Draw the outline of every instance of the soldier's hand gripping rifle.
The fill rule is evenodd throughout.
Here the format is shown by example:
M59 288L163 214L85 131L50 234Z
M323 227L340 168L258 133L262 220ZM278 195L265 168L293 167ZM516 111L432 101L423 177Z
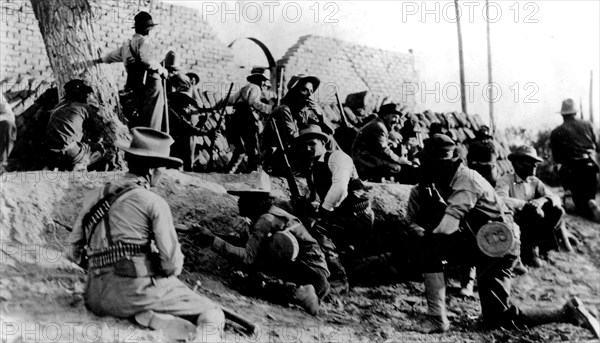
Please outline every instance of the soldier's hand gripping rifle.
M227 106L234 84L235 83L231 83L226 97L222 100L223 102L221 109L219 120L215 128L214 134L209 151L209 160L207 163L207 170L210 168L214 158L214 152L216 145L217 136L224 121L225 115L225 110Z

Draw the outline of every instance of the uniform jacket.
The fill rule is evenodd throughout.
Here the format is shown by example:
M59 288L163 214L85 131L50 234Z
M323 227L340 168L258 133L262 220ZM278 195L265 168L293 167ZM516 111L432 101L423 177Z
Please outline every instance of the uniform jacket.
M380 118L375 118L363 127L359 132L352 146L352 158L360 175L368 173L370 169L399 170L400 164L399 165L400 157L393 152L390 147L389 132L384 123Z
M270 261L267 246L269 237L272 233L283 230L288 227L292 228L290 231L298 241L299 245L299 254L295 262L304 264L311 268L315 268L322 269L328 272L327 266L324 255L319 246L318 242L313 238L302 224L299 219L285 211L273 205L267 213L260 216L256 222L252 226L248 241L245 247L237 247L217 237L213 244L212 249L229 259L237 263L244 265L252 265L256 263L266 264L267 268L280 266L276 261Z

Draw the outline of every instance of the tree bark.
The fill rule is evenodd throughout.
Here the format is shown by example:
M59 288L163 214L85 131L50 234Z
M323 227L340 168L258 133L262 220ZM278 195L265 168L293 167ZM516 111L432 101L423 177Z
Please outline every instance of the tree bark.
M122 123L118 92L107 66L90 63L94 60L101 57L101 52L96 43L98 41L92 23L92 11L88 0L31 0L32 7L40 29L45 45L47 54L58 86L59 95L62 99L64 91L63 87L66 82L76 78L85 80L94 88L95 104L98 108L96 119L97 134L102 140L110 156L117 156L115 145L116 141L125 144L130 139L127 127ZM119 168L122 164L120 159L113 159L110 169Z

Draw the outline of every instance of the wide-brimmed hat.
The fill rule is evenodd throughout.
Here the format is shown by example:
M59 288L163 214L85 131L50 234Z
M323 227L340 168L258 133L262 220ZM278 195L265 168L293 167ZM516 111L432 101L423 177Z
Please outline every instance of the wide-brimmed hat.
M288 91L303 83L309 82L313 84L313 91L316 91L320 84L320 79L315 76L308 76L304 74L293 75L292 77L288 83L287 86Z
M260 170L254 173L247 174L247 180L241 181L239 186L232 189L228 189L226 193L237 196L262 196L266 197L271 195L271 183L269 175Z
M92 87L83 80L79 79L73 79L64 84L64 89L67 94L77 93L86 94L93 93L93 91Z
M523 145L518 147L512 152L508 155L508 159L512 162L516 159L529 159L537 162L541 162L544 160L540 158L539 158L535 149L532 147L525 145Z
M247 77L247 81L250 82L255 82L255 80L265 81L269 81L270 79L270 71L268 68L256 67L251 70L251 74Z
M310 124L309 126L301 130L298 137L295 139L295 143L298 144L305 142L308 140L316 138L325 141L323 142L328 142L330 138L327 134L323 133L321 127L315 124Z
M396 114L402 116L403 114L404 107L399 104L393 103L387 103L389 104L382 105L379 110L378 112L378 116L381 117L391 114Z
M143 11L142 11L135 15L134 20L134 26L131 28L143 28L152 27L158 25L158 24L153 22L152 16L147 12Z
M421 155L422 159L437 160L452 160L457 158L454 155L454 151L456 148L456 143L448 136L444 134L435 134L425 141L425 145Z
M193 72L187 72L185 75L191 80L193 84L198 84L200 81L200 77L197 73Z
M171 144L175 141L168 134L148 127L136 127L131 130L132 136L132 140L129 147L118 144L116 146L128 153L147 160L152 167L158 167L177 168L183 164L183 160L169 156Z
M181 73L175 73L169 78L169 82L170 80L172 86L176 89L182 88L189 89L192 87L192 82L190 78L185 74Z
M570 98L566 99L562 102L561 112L558 112L562 115L570 115L578 113L574 100Z

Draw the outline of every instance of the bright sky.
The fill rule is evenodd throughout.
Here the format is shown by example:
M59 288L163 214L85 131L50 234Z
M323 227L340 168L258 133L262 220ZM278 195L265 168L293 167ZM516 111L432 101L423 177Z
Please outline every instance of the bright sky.
M430 109L442 111L460 110L460 99L457 94L459 72L455 8L452 1L303 1L293 2L172 0L168 2L195 8L202 13L202 19L208 22L225 45L240 37L255 37L267 45L277 60L301 37L308 34L333 37L378 48L403 52L412 49L417 58L417 68L421 84L417 93L418 110ZM596 123L600 123L599 91L600 39L600 1L490 1L490 14L493 68L493 80L501 94L494 95L496 120L500 127L519 126L536 129L553 127L562 121L558 112L563 99L569 97L582 102L584 117L589 118L590 70L594 76L593 108ZM484 1L460 1L459 3L463 35L465 74L469 96L468 113L478 113L488 121L486 22ZM234 47L235 60L241 65L266 65L266 61L258 48L251 43L239 42Z

